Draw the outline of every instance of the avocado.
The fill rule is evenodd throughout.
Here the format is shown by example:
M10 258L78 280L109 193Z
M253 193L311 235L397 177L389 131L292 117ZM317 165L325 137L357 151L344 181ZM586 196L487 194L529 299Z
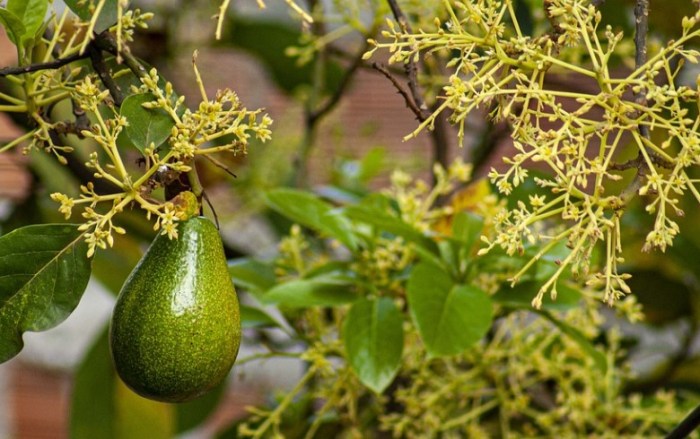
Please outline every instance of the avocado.
M141 396L164 402L182 402L197 398L210 390L226 378L237 356L241 339L240 309L234 287L229 274L221 240L215 226L205 217L194 217L178 223L178 239L170 239L164 235L157 236L123 285L114 308L110 328L110 348L115 369L125 384Z

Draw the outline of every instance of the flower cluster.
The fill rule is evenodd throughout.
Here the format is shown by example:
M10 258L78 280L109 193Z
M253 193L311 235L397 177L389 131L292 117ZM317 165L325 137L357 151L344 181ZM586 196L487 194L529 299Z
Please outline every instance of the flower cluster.
M159 201L149 196L155 187L167 183L159 176L165 173L193 173L193 162L197 156L227 152L236 154L244 152L252 135L263 142L269 139L271 119L260 110L250 111L243 107L235 93L229 90L219 91L212 101L203 92L203 101L195 112L184 106L184 97L177 97L170 82L162 84L157 71L152 69L140 78L141 86L132 88L131 93L149 93L153 100L143 103L143 108L163 110L173 121L173 127L167 142L169 148L157 148L153 143L143 150L148 168L136 172L125 167L124 151L118 147L118 138L129 122L128 118L118 113L109 99L109 91L101 89L96 81L89 75L76 85L73 98L80 108L93 116L96 122L80 134L95 142L96 150L90 153L85 166L94 171L93 177L107 182L115 187L115 194L97 194L92 183L82 186L80 198L74 199L63 193L52 193L52 199L60 203L59 211L69 218L75 205L85 204L82 215L86 220L81 226L89 246L89 255L93 254L96 248L105 248L114 244L113 232L122 233L123 229L113 225L113 218L127 206L138 205L146 214L148 218L155 217L154 229L172 238L177 238L177 221L185 218L184 207L172 201ZM214 144L225 136L229 140L221 144ZM198 82L203 90L203 85L195 66ZM105 116L111 109L113 117Z
M391 51L391 62L415 61L421 56L451 53L448 66L452 69L437 111L406 137L416 136L421 129L430 129L439 113L450 112L449 120L458 126L458 138L463 141L466 116L477 109L486 110L493 121L506 120L511 128L515 152L504 158L505 168L491 170L489 177L505 195L529 178L528 169L534 165L547 168L552 176L534 180L552 195L533 197L496 217L496 238L487 241L486 252L498 246L510 254L522 253L527 243L543 246L538 258L562 241L570 247L570 255L561 262L561 269L548 281L532 303L537 307L546 291L556 295L557 278L568 269L605 288L607 301L612 301L630 291L617 267L621 260L620 219L633 196L646 196L648 212L656 216L653 228L647 235L645 249L666 250L680 230L674 218L684 214L678 203L686 192L700 202L700 191L691 171L700 165L700 142L697 135L700 119L689 116L688 108L699 101L700 87L678 83L685 63L697 64L700 52L685 47L700 37L700 13L684 19L682 36L651 53L647 62L624 75L611 68L615 60L630 57L631 44L608 26L600 31L601 13L586 0L553 0L544 3L551 30L535 37L522 33L512 0L444 2L447 22L435 21L434 28L411 33L392 23L384 35L388 42L376 42L367 56L380 48ZM589 274L589 261L593 248L603 241L607 257L602 270ZM610 192L611 183L623 180L625 169L639 169L638 175L621 192ZM563 78L591 85L566 91L549 84L550 78ZM639 156L634 162L617 163L622 152L631 147ZM555 233L540 224L556 220L567 226Z

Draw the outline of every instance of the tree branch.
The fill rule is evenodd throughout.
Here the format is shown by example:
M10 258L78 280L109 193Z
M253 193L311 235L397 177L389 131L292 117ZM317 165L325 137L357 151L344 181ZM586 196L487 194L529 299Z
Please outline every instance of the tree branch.
M700 424L700 404L671 432L667 435L665 439L680 439L687 438Z
M414 101L411 96L401 85L398 81L384 65L374 62L371 67L384 75L388 79L389 79L397 90L397 91L404 99L407 107L415 114L417 119L422 123L425 119L422 112L418 107Z
M325 101L325 103L318 108L310 112L307 117L314 123L317 120L332 110L338 103L352 81L351 81L357 71L363 63L362 57L369 47L369 43L366 42L353 58L351 63L341 81L338 87L334 92L332 96Z
M90 44L87 51L90 57L93 68L106 88L107 88L116 106L120 107L124 99L124 96L121 90L112 77L104 61L104 58L102 54L102 50L98 48L94 45Z
M416 115L420 121L424 121L434 112L438 110L437 102L430 109L426 104L419 86L417 78L418 68L417 64L411 56L404 65L405 70L408 78L408 86L412 99L413 105L411 105L407 99L407 104ZM438 114L435 118L433 129L430 134L433 152L432 162L447 167L448 163L449 138L447 134L447 126L443 116ZM393 15L401 27L402 31L406 34L413 34L412 29L404 13L398 4L397 0L387 0ZM438 180L433 172L433 184ZM406 94L400 92L406 99Z
M83 54L76 54L44 63L33 64L25 66L7 67L0 69L0 77L34 72L44 70L56 69L64 66L78 60L87 58L89 55L85 53Z
M422 116L421 121L424 121L430 114L418 85L417 76L417 68L416 64L411 57L404 65L405 70L408 77L408 85L414 102L420 110ZM396 0L387 0L394 16L401 27L404 33L412 33L411 27L405 15L398 4Z
M635 69L638 69L647 62L647 46L646 48L648 28L649 0L637 0L634 11L635 15ZM636 167L636 173L633 179L630 183L621 193L619 197L621 201L621 207L624 207L639 191L646 177L646 173L648 170L648 165L644 159L641 151L639 151L636 158L632 160L615 166L620 170L629 169ZM636 102L643 106L648 105L643 92L636 93L634 98ZM648 126L639 124L638 129L641 136L647 139L651 138L650 137ZM657 159L655 153L650 152L653 161Z

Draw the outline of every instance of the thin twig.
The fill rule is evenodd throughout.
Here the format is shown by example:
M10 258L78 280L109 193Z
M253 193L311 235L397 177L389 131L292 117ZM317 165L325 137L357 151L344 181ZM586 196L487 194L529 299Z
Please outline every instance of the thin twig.
M212 202L206 192L207 191L202 191L202 195L207 204L210 208L214 217L215 223L217 230L220 230L220 224L217 212ZM203 206L201 206L200 211L200 215L203 214Z
M384 65L374 62L371 67L384 75L388 79L389 79L397 90L397 91L404 99L407 107L415 114L417 119L422 123L425 119L422 112L418 107L409 93L402 86L394 76L388 70Z
M338 103L351 83L352 83L352 79L357 71L363 63L362 57L369 47L369 43L365 43L359 51L354 56L351 63L337 88L331 97L327 99L323 105L311 112L308 116L314 122L332 110Z
M228 169L228 167L224 164L223 163L207 154L202 154L201 156L209 161L214 165L222 170L234 178L237 178L237 175Z
M636 5L634 10L636 27L634 40L635 42L635 70L637 70L647 62L647 39L648 29L649 7L649 0L637 0ZM641 90L635 94L635 101L642 106L647 106L646 94ZM648 126L640 124L639 129L641 135L646 138L650 138Z
M135 56L134 56L129 52L125 50L120 52L117 46L117 44L112 34L111 35L107 30L97 37L94 43L98 48L111 54L114 56L121 56L125 64L137 77L142 78L147 75L147 71Z
M49 62L33 64L25 66L11 67L7 67L0 69L0 77L3 77L11 75L16 75L44 70L55 69L59 68L78 60L87 58L89 54L75 54L67 57L54 60Z
M422 120L425 120L430 114L418 85L417 76L417 66L412 57L404 64L404 67L408 77L408 84L411 94L416 105L420 109L422 116ZM405 15L399 6L396 0L387 0L394 16L401 27L403 32L409 34L413 33L411 27Z
M102 50L91 44L88 48L87 52L90 57L92 66L95 71L104 85L108 90L116 106L120 107L124 99L124 95L119 87L114 80L109 71L109 70L104 61Z
M443 167L447 167L448 163L449 139L446 121L442 115L436 115L430 134L433 152L432 162L440 164ZM417 77L418 71L418 67L412 55L403 66L405 70L408 78L408 86L414 103L420 114L419 121L425 121L433 113L437 111L438 105L436 101L430 109L426 104L422 92L419 86ZM412 29L404 13L398 4L396 0L387 0L394 16L405 34L413 34ZM433 184L437 183L437 176L433 173ZM422 69L426 70L424 64ZM431 173L433 168L431 165Z

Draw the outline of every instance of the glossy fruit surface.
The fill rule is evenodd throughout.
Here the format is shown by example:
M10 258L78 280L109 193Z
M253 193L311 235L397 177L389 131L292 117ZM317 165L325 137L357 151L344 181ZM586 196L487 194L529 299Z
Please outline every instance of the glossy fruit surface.
M240 314L237 297L228 271L221 240L215 226L206 218L194 217L178 224L178 240L162 235L157 236L122 288L114 309L110 329L110 346L115 367L120 377L132 390L145 397L166 402L183 402L200 396L224 380L230 371L238 352L241 337Z

